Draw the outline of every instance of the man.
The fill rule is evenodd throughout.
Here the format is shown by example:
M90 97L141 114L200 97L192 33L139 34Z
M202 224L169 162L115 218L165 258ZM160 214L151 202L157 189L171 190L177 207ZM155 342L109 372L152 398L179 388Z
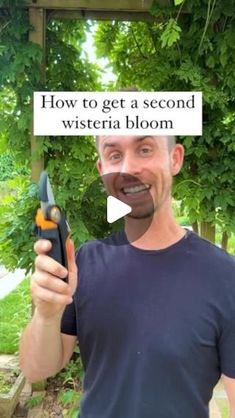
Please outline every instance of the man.
M46 255L50 248L50 242L39 240L34 247L38 254L32 279L32 293L36 308L33 318L22 335L20 351L21 367L28 380L33 382L55 374L67 364L78 340L85 370L84 395L81 404L81 418L208 418L208 405L213 389L222 373L230 404L231 418L235 418L235 262L233 257L178 225L172 213L171 200L172 177L180 171L183 161L184 150L172 137L138 136L104 136L97 139L99 158L97 165L100 174L116 173L123 183L112 184L117 194L121 193L133 201L133 212L125 217L125 232L117 234L108 240L88 242L79 249L75 264L72 242L69 251L69 285L58 279L67 276L67 270ZM152 217L150 226L140 236L135 233ZM151 211L147 195L151 195L153 204ZM77 266L79 278L77 287Z

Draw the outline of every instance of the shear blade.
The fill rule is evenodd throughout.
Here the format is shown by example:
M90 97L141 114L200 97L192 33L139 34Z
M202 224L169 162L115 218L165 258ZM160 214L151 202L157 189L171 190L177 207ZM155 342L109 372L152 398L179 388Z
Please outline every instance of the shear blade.
M46 213L46 212L48 205L55 205L55 201L53 193L49 179L48 175L46 171L43 171L41 174L39 184L39 197L41 205L41 208L45 217Z

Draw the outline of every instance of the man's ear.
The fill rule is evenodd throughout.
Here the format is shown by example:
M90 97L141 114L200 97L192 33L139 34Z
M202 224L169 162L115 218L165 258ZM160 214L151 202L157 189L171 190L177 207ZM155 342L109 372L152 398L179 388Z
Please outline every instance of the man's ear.
M100 175L101 177L103 173L101 160L99 158L96 162L96 167Z
M180 171L183 164L184 156L184 147L180 144L175 144L171 152L171 172L173 176L177 175Z

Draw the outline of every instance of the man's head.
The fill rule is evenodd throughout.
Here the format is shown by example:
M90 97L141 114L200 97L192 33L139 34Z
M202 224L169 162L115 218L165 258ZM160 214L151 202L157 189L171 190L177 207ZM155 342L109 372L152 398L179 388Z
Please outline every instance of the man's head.
M164 206L170 205L171 197L172 178L180 171L183 161L184 151L182 145L176 143L175 137L159 136L98 136L96 141L99 158L97 162L97 167L100 175L110 179L106 187L109 193L133 207L131 217L145 218L152 213L157 211ZM151 207L149 197L151 194Z

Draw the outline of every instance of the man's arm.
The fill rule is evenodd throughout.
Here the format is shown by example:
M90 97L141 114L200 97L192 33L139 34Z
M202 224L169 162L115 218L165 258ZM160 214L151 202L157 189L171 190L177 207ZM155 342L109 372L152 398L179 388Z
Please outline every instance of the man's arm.
M223 374L222 375L222 379L225 389L228 398L230 410L230 417L228 418L235 418L235 378L231 378Z
M33 318L26 328L22 336L20 344L20 366L23 371L25 376L29 382L33 383L58 373L69 361L73 353L76 343L76 336L62 334L60 331L60 318L56 318L52 320L42 320L35 310Z
M50 241L42 240L38 240L34 247L38 255L35 262L35 271L32 276L31 287L31 291L35 307L35 311L32 319L24 331L20 343L20 366L26 378L31 382L35 382L55 374L65 366L69 360L73 352L76 341L76 336L62 334L60 329L61 319L66 306L73 302L72 295L74 294L77 284L77 269L75 260L73 243L69 240L68 249L68 271L56 261L46 255L51 247ZM68 283L61 279L68 276Z

